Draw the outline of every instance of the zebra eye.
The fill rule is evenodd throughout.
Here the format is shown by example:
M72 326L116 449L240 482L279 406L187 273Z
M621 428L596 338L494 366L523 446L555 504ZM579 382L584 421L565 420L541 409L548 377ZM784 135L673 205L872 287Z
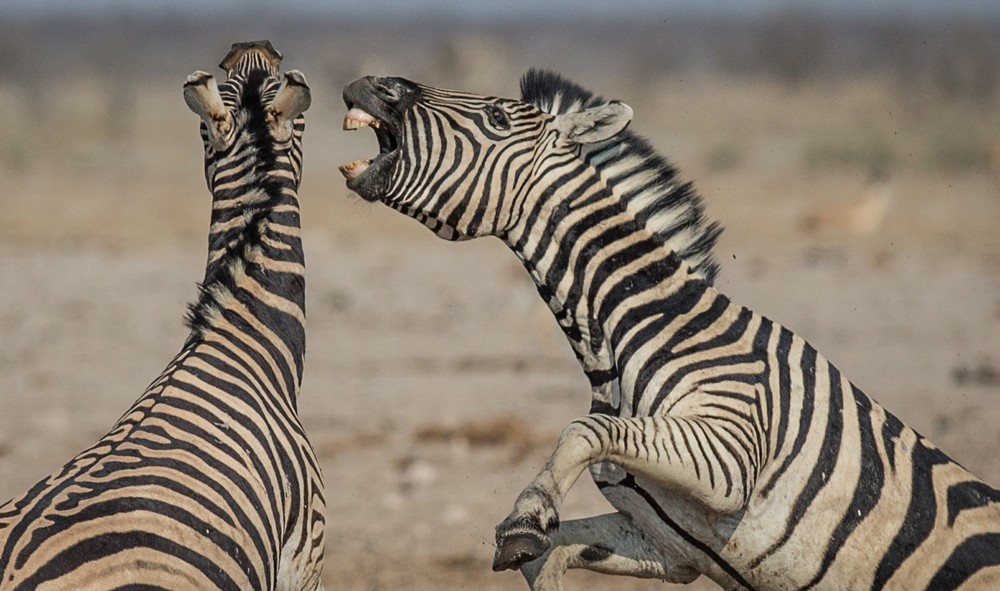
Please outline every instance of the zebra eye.
M510 128L509 120L502 108L497 105L492 105L487 108L487 116L491 125L495 128L502 130L506 130Z

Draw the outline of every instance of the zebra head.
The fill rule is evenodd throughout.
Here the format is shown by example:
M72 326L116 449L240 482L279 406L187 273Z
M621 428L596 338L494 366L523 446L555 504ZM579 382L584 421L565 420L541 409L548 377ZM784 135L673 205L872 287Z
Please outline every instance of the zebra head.
M233 173L233 164L252 152L258 159L272 153L277 160L290 158L294 163L290 168L293 186L297 188L301 169L301 136L304 129L303 112L309 107L311 100L310 89L302 73L296 70L288 71L281 79L279 71L282 55L267 40L234 44L219 66L226 71L227 79L219 85L208 72L197 71L189 76L184 86L184 98L189 108L201 117L201 133L205 147L205 172L209 189L224 185Z
M358 80L345 87L344 98L348 109L343 129L374 128L381 152L373 158L340 166L349 188L367 201L380 201L424 223L443 238L457 240L486 235L501 235L516 222L519 207L537 178L559 162L577 157L581 146L604 141L622 132L632 119L632 109L623 103L613 101L553 114L530 102L438 89L402 79L370 76Z

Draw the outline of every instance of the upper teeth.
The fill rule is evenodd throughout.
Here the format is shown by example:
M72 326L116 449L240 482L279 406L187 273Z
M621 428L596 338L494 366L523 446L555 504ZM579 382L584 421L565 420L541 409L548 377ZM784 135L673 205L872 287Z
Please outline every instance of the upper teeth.
M343 130L353 130L367 126L371 126L376 128L380 127L380 121L371 115L360 109L356 108L351 108L345 116L343 123Z

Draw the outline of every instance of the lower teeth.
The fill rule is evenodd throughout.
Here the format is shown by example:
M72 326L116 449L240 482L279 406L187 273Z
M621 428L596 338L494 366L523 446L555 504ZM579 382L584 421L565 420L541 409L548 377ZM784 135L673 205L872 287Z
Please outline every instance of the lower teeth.
M356 178L366 171L372 162L371 158L363 161L360 160L345 164L339 167L340 171L346 178L351 179Z

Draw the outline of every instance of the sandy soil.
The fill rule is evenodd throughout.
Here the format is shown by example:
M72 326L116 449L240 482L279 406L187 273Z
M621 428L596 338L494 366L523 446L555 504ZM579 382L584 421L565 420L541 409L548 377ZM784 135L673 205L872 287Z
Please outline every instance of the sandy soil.
M349 199L334 167L374 148L374 137L339 133L340 103L332 90L319 96L309 116L302 197L307 251L309 340L301 413L321 458L329 487L327 589L524 589L518 574L492 574L493 529L544 459L562 425L589 408L586 381L515 259L495 240L449 245L398 214ZM806 167L801 156L812 140L834 130L844 138L871 119L835 120L856 112L885 114L887 99L865 79L836 89L817 84L789 92L766 81L705 79L669 93L672 110L654 100L638 101L635 128L685 169L706 197L710 214L728 227L716 255L724 267L718 284L725 293L804 335L867 392L995 486L1000 480L1000 287L1000 189L988 170L944 170L904 156L889 172L894 198L870 229L834 225L806 233L801 222L820 208L845 207L868 191L864 166ZM0 498L15 495L102 435L175 353L186 335L180 321L203 271L208 202L200 171L201 150L194 117L183 108L179 80L152 81L137 98L136 124L124 138L82 140L73 126L55 127L29 141L27 165L4 167L0 232ZM565 504L564 519L609 511L590 481L580 481ZM664 589L662 584L573 573L570 589ZM920 138L917 122L877 119L878 125ZM18 114L13 98L0 107ZM701 580L690 589L716 588Z

